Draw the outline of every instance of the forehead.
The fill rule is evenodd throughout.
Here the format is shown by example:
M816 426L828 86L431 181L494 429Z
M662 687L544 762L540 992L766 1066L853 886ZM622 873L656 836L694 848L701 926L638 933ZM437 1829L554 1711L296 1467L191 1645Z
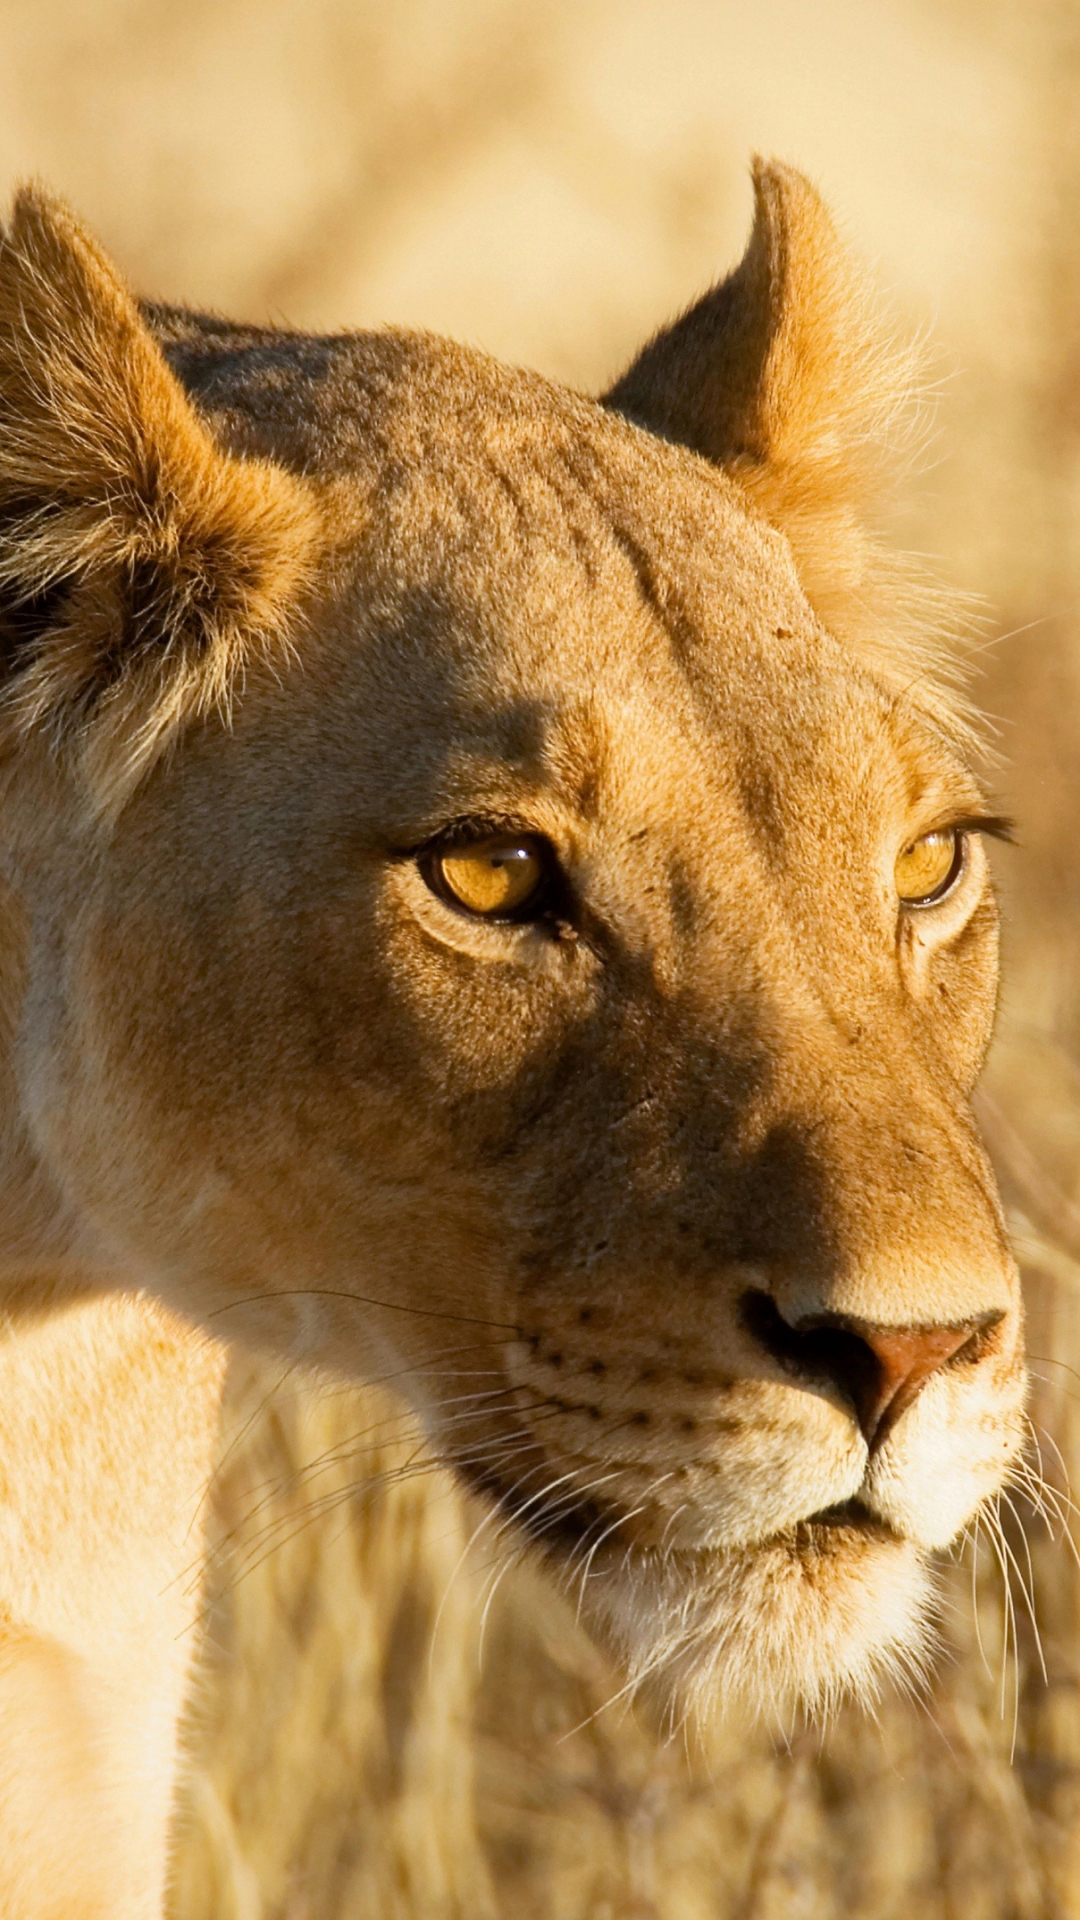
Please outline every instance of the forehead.
M969 786L953 756L915 708L823 630L801 590L785 540L746 510L728 477L689 454L538 380L511 375L494 404L472 392L421 405L409 390L383 419L380 466L371 470L340 623L334 677L355 687L351 708L380 714L372 769L423 829L427 813L511 810L539 790L579 814L679 802L680 793L732 800L764 817L798 810L807 788L853 797L885 782L902 802L942 778Z
M299 469L324 489L335 535L334 588L305 657L303 683L319 707L318 728L339 727L343 751L368 770L370 792L415 818L513 803L541 790L572 810L678 802L701 782L768 815L797 813L826 780L840 807L886 785L911 799L942 780L970 795L972 782L918 702L918 679L903 671L893 685L820 627L800 587L786 541L749 511L725 473L576 394L444 340L393 332L333 339L228 331L226 339L200 326L165 345L174 367L230 446Z

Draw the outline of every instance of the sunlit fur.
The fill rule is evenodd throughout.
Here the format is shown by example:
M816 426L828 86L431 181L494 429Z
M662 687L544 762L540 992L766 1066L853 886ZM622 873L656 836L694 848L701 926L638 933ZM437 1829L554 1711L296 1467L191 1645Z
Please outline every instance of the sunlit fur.
M904 397L898 354L813 188L788 168L758 166L755 227L745 261L595 402L440 339L395 332L319 339L136 304L73 217L35 192L22 197L0 254L0 970L5 1128L0 1176L8 1548L0 1592L0 1864L11 1920L145 1920L161 1906L176 1717L197 1605L200 1495L221 1370L214 1340L236 1338L361 1379L392 1379L459 1480L483 1494L497 1550L535 1552L673 1719L732 1707L782 1721L919 1670L929 1648L929 1558L1000 1489L1022 1439L1024 1379L1017 1277L969 1101L994 1017L998 949L968 711L952 690L939 601L868 532L869 505ZM893 1330L964 1328L966 1340L870 1451L849 1385L780 1337L820 1318ZM541 921L501 925L462 912L430 885L430 852L449 831L545 841L560 879ZM953 888L929 910L899 908L894 861L920 834L964 820L967 852ZM88 1757L69 1849L33 1829L59 1749ZM28 1798L20 1755L44 1756Z
M756 1549L714 1555L705 1574L700 1564L674 1556L662 1564L647 1554L636 1560L634 1583L612 1579L596 1607L603 1618L605 1598L611 1606L610 1631L621 1650L634 1688L661 1680L676 1725L685 1713L702 1728L722 1712L759 1719L785 1733L801 1718L827 1719L848 1695L872 1705L885 1682L915 1683L924 1678L935 1642L932 1577L925 1561L909 1542L814 1537L811 1528Z

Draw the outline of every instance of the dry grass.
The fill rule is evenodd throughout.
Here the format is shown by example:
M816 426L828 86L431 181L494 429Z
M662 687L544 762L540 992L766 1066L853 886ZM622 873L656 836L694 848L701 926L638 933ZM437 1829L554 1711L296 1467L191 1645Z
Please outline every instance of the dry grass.
M1080 0L730 0L399 0L94 0L0 0L0 169L42 173L80 205L146 292L328 327L394 319L444 328L593 388L738 248L746 216L745 157L754 145L802 162L821 180L913 320L933 315L948 395L936 465L914 492L909 528L1017 634L986 652L985 702L1002 718L1002 799L1021 819L1022 851L1004 854L1010 990L989 1079L990 1119L1027 1272L1038 1430L1050 1481L1080 1485L1080 268ZM487 1535L463 1552L482 1516L437 1472L414 1472L416 1437L389 1398L301 1383L238 1357L214 1498L217 1546L176 1869L174 1920L700 1920L1053 1920L1080 1912L1080 1574L1069 1546L1017 1497L1004 1535L1013 1558L1011 1610L989 1537L941 1570L947 1657L925 1702L886 1701L875 1723L853 1714L788 1746L730 1732L689 1758L611 1696L619 1684L552 1590L528 1568L509 1573L493 1595ZM1041 1656L1022 1588L1032 1589Z

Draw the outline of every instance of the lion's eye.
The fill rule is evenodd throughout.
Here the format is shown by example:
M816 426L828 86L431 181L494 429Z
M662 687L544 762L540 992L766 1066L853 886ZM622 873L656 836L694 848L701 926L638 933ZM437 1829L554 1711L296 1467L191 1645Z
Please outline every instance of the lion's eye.
M943 898L958 878L964 863L964 836L958 829L939 829L922 836L902 850L895 862L895 883L898 896L905 905L917 907L929 905Z
M528 918L540 911L551 878L552 858L545 842L533 836L491 835L432 854L426 864L425 875L433 889L452 905L482 918L499 920Z

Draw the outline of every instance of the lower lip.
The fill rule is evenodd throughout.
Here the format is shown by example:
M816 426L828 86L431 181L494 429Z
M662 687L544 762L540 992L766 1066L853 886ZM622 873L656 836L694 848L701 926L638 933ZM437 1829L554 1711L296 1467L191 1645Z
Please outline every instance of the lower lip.
M890 1529L855 1499L814 1513L797 1522L794 1531L801 1532L805 1529L823 1530L833 1534L853 1531L870 1536L891 1537Z
M759 1541L756 1551L765 1551L772 1545L824 1551L838 1546L844 1537L858 1536L864 1540L894 1541L898 1538L885 1523L874 1515L857 1498L809 1514L785 1528L771 1540ZM555 1553L575 1550L595 1538L598 1524L612 1532L611 1522L617 1516L598 1513L597 1509L569 1507L555 1517L547 1516L534 1535L537 1545ZM507 1502L503 1488L479 1474L475 1479L476 1488L493 1498L514 1518L520 1520L513 1501ZM533 1532L526 1517L524 1524L526 1533Z

